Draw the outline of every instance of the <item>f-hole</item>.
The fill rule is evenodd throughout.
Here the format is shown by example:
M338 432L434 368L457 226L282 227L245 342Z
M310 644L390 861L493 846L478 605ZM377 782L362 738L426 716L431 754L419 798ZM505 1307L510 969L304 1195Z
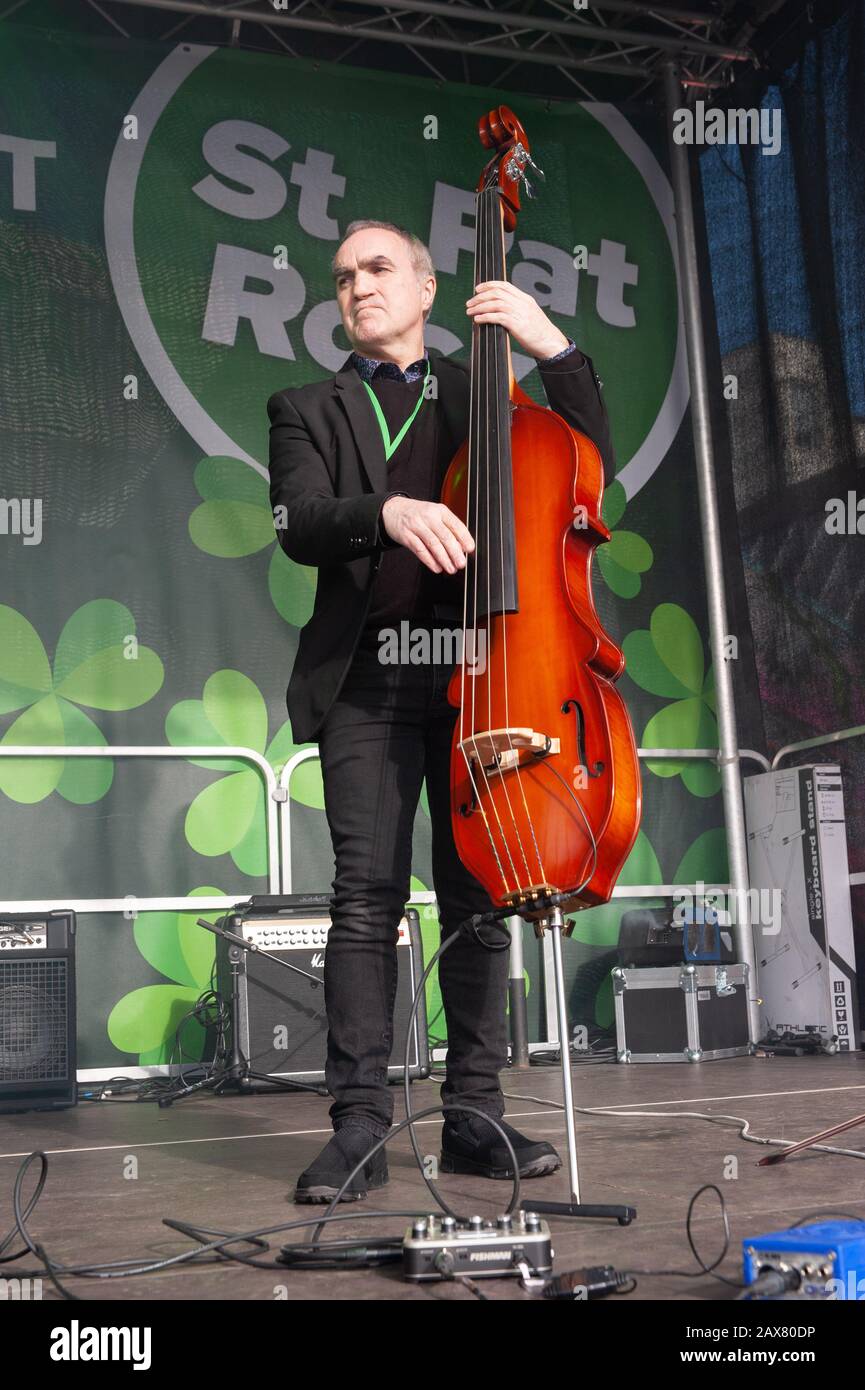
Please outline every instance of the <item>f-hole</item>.
M601 776L605 769L605 764L599 760L595 762L593 768L589 768L586 751L585 738L585 717L580 703L575 699L567 699L562 706L562 712L567 714L573 705L577 721L577 736L580 764L585 768L588 777L595 778Z

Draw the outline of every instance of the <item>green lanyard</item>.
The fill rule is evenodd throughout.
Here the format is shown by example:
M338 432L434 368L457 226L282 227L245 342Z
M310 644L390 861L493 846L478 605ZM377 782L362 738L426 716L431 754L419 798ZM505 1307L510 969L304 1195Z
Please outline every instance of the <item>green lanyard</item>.
M369 383L365 379L363 383L372 403L382 436L386 462L390 459L411 427L425 399L425 386L430 373L430 363L428 358L423 388L413 411L393 440L391 438L385 417L379 402Z

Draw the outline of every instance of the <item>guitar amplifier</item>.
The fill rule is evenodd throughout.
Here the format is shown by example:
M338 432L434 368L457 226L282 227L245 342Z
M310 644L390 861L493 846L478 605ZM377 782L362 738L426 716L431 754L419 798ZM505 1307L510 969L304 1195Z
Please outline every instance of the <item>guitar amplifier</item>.
M65 911L0 915L0 1113L70 1107L77 1103L76 1072L75 912Z
M219 925L306 973L298 974L259 954L234 947L222 937L216 937L217 989L227 1002L231 996L231 953L239 954L239 1044L254 1071L291 1080L324 1083L327 1046L327 1023L324 992L324 961L331 921L328 895L299 894L278 896L256 895L242 909L221 919ZM400 924L397 949L398 979L394 1010L394 1041L388 1069L388 1080L403 1080L406 1033L412 1001L424 969L418 910L408 907ZM409 1074L413 1080L429 1076L430 1064L425 998L421 996L412 1031ZM319 987L314 988L308 976L318 979Z

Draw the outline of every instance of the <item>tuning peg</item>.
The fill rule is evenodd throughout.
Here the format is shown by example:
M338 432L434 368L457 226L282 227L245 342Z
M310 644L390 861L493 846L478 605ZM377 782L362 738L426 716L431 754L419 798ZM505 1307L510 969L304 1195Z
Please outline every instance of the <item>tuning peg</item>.
M527 153L527 162L540 182L545 182L546 178L544 171L535 163L530 154Z

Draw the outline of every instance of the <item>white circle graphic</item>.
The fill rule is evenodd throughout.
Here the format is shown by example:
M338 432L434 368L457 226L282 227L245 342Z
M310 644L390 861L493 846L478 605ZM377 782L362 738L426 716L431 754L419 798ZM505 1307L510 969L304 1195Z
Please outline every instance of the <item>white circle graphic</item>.
M106 179L104 207L105 242L109 271L117 303L132 341L147 372L172 412L206 455L234 457L267 478L268 470L230 437L205 410L183 380L160 339L147 307L138 271L134 239L134 209L137 184L147 146L160 117L187 78L217 47L183 44L174 49L153 72L129 110L138 122L138 139L128 140L119 133ZM653 476L675 438L690 397L681 298L679 292L677 342L671 378L658 415L642 444L616 477L630 500ZM667 234L678 287L679 275L672 188L650 149L614 105L584 101L583 108L602 124L638 170L657 208Z

